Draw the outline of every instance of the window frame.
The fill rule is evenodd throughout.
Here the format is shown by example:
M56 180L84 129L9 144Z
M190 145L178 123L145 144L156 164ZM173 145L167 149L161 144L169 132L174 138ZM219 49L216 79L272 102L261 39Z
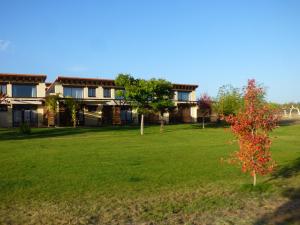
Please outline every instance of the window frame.
M190 97L190 93L192 92L186 91L178 91L177 94L177 100L180 101L189 101ZM183 98L183 94L187 94L187 99L185 98Z
M63 95L66 99L66 97L71 97L75 99L80 99L84 98L84 88L80 86L76 87L78 86L63 86ZM72 89L81 89L81 96L79 97L77 97L73 95L73 91ZM66 95L65 90L66 92L65 88L71 89L71 94L72 95Z
M0 94L8 95L7 94L7 84L0 84ZM5 90L4 92L2 91Z
M96 87L88 87L88 97L96 97ZM90 91L92 91L92 96L90 92Z
M103 90L103 97L106 98L111 98L112 94L111 93L111 88L104 87ZM109 92L109 95L106 95L106 90L110 91Z
M36 98L37 96L37 84L20 84L16 83L18 84L12 84L12 97L15 98ZM15 88L18 87L30 87L30 86L34 89L34 93L32 96L32 91L31 89L31 94L30 96L24 95L16 95L16 91L17 92Z

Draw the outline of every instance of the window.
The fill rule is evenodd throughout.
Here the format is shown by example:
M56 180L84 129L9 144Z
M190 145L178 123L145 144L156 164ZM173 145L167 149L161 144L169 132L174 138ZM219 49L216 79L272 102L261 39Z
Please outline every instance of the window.
M124 99L125 90L121 89L115 89L115 99L120 100Z
M6 85L5 84L1 84L0 87L0 94L5 94L6 96L7 92Z
M12 87L12 96L15 97L35 97L37 96L37 92L36 85L28 85L14 84Z
M132 114L131 110L127 109L121 109L120 115L122 123L128 123L132 122Z
M88 97L96 97L96 88L90 87L88 89Z
M189 101L189 92L178 91L178 101Z
M81 87L64 87L64 97L82 98L83 98L83 88Z
M104 98L111 98L111 89L109 88L104 88L103 90L103 94Z

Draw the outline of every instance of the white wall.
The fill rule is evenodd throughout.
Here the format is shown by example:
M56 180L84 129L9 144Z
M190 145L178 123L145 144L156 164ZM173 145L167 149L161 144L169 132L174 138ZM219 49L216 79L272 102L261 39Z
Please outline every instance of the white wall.
M37 97L42 98L46 97L45 96L45 94L46 90L45 92L46 86L46 84L44 83L39 83L37 86Z
M55 92L57 95L58 93L60 97L63 97L63 87L60 83L56 83L54 84L55 86Z
M192 106L191 109L191 114L192 122L197 122L197 108L199 107L195 106Z

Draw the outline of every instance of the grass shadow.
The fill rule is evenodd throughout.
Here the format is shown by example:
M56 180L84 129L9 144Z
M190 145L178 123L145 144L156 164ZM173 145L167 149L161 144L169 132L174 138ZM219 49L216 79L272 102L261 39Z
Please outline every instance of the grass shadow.
M253 224L258 225L263 225L267 224L278 225L283 225L300 224L300 188L288 188L282 193L283 195L284 196L289 198L289 200L285 203L280 206L273 212L265 215L259 219Z
M282 167L281 167L272 174L271 179L285 178L289 178L295 176L297 176L300 172L300 157L299 157L291 163Z
M81 127L73 128L69 127L57 128L44 128L32 129L32 133L27 135L21 134L17 128L15 129L10 129L5 131L1 131L0 134L0 140L4 141L7 140L23 140L28 139L47 138L58 137L83 134L86 133L96 133L114 131L120 131L137 130L140 128L136 126L105 126L103 127Z
M290 199L285 203L278 207L274 212L266 214L257 220L254 224L257 225L270 224L274 225L293 224L300 224L300 187L294 188L296 187L288 187L281 192L282 196ZM291 163L280 168L280 169L273 173L271 180L276 179L286 179L296 177L300 174L300 157Z
M300 124L300 119L283 119L279 121L278 124L280 126L290 126L298 124Z

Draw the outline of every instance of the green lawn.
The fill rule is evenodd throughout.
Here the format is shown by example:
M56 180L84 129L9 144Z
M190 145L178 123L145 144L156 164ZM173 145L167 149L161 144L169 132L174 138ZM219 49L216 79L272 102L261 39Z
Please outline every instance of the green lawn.
M252 178L247 174L242 174L238 167L224 163L221 159L226 158L237 148L236 144L230 145L231 134L223 128L213 128L201 129L195 125L167 125L164 133L160 135L158 126L147 127L144 136L140 136L137 128L132 127L110 128L68 128L34 129L30 136L21 136L14 130L0 130L0 224L147 224L247 224L252 223L263 224L263 220L272 221L276 219L272 213L276 212L277 208L285 204L298 204L299 195L295 194L300 189L300 125L279 127L272 135L273 139L272 153L279 166L273 175L258 179L258 185L256 189L251 188ZM290 215L290 223L300 223L295 216ZM300 203L297 209L300 216Z

